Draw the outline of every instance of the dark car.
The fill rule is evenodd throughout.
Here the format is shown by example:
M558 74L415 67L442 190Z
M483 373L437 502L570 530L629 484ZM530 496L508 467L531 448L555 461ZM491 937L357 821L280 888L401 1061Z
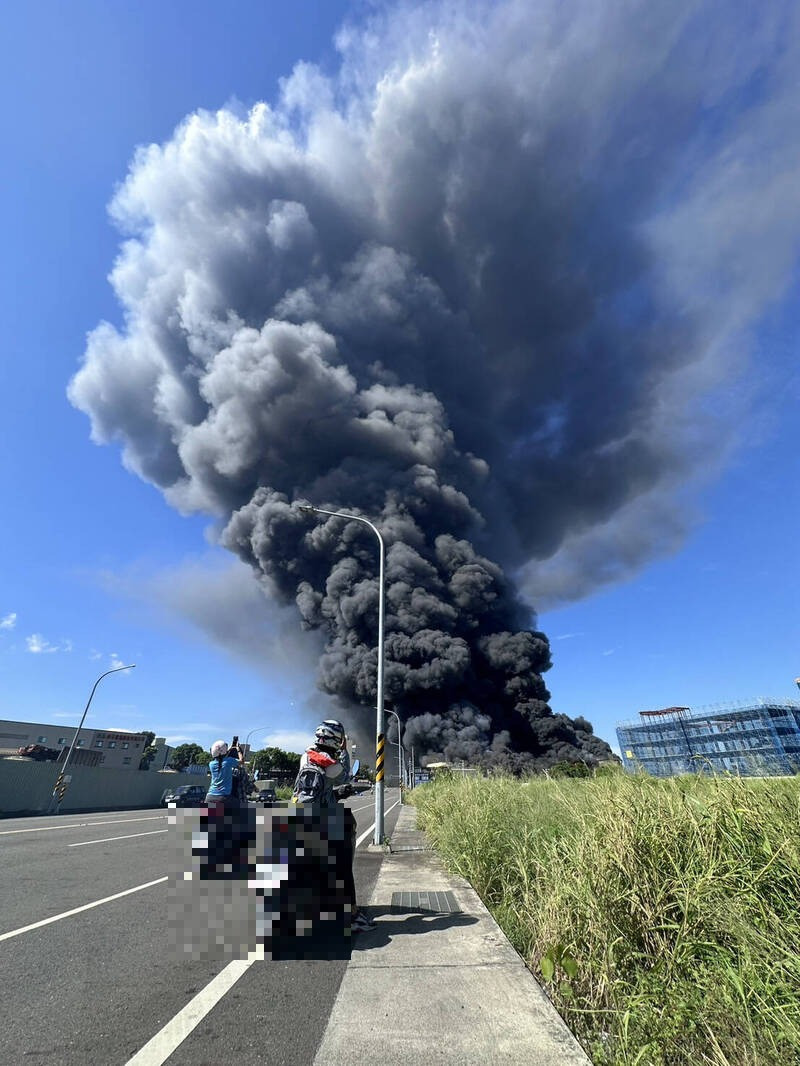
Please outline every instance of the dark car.
M256 788L250 795L250 799L257 804L266 807L272 807L278 805L278 800L275 789L270 787L260 789Z
M162 797L161 806L187 807L200 807L205 805L207 790L206 786L196 785L182 785L172 789L168 789Z
M371 790L371 784L367 781L350 781L342 785L335 787L334 791L339 799L344 799L354 795L358 795Z

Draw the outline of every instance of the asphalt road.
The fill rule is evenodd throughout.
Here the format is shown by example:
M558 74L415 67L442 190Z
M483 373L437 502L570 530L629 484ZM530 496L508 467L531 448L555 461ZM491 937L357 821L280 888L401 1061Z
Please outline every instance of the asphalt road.
M343 961L232 962L231 941L246 941L247 894L244 886L225 882L210 883L217 893L201 901L171 875L181 866L164 809L0 820L0 952L3 974L3 1043L10 1061L66 1066L122 1066L137 1057L133 1066L216 1066L227 1060L241 1065L304 1066L312 1063L347 963ZM348 800L363 840L356 853L355 878L358 898L368 898L383 857L365 850L372 839L374 797L365 794ZM174 945L186 943L186 927L176 927L176 899L193 898L189 911L198 933L195 952L181 956ZM398 813L396 788L386 791L386 834L390 835ZM212 944L218 923L222 946ZM203 1010L203 1019L186 1034Z

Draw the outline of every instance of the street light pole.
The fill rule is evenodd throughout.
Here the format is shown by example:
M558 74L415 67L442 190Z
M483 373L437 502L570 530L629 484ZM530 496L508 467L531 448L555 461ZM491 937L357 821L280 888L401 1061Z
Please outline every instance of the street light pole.
M246 737L244 745L245 749L247 749L249 744L249 740L252 735L257 732L271 728L269 727L257 727L249 732ZM254 764L254 756L251 764L251 768Z
M387 709L387 713L393 715L397 721L398 735L397 743L398 747L398 787L402 790L403 780L403 764L401 738L401 721L397 712Z
M66 788L64 777L79 735L97 687L102 679L112 673L135 668L136 663L131 665L114 668L105 672L95 681L78 727L75 733L63 765L54 785L47 813L58 813Z
M384 747L385 743L384 730L384 621L385 547L382 535L376 526L366 518L339 511L332 511L308 505L298 505L301 511L322 514L363 523L370 528L378 539L379 547L379 593L377 671L376 720L375 808L375 824L373 840L374 845L382 845L384 837Z

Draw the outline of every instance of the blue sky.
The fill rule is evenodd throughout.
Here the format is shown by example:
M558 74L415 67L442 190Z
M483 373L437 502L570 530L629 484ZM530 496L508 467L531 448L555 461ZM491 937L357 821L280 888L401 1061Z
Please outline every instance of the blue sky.
M97 674L117 663L136 662L136 670L108 678L98 691L89 725L154 730L179 742L261 730L254 738L296 748L326 702L314 691L313 654L299 651L290 616L264 622L268 655L210 636L214 624L199 629L181 609L197 574L211 584L234 565L227 554L212 546L207 516L182 517L153 488L123 468L118 445L99 447L90 441L88 420L65 397L91 331L102 318L118 324L122 316L107 278L121 240L106 208L138 145L166 141L182 118L199 108L244 107L277 97L278 83L302 59L334 71L338 62L332 38L345 13L358 20L360 8L333 0L222 5L204 2L34 2L4 6L0 19L3 95L4 182L0 295L6 340L0 394L0 490L4 503L0 534L0 717L46 722L77 721ZM750 329L749 344L757 354L745 376L730 383L753 394L724 462L713 460L688 497L688 533L671 555L650 562L618 584L596 590L578 602L540 613L539 624L551 640L554 665L546 678L554 710L590 718L598 734L616 745L613 726L642 709L676 704L697 705L762 695L796 698L795 675L800 674L797 552L799 431L796 285Z

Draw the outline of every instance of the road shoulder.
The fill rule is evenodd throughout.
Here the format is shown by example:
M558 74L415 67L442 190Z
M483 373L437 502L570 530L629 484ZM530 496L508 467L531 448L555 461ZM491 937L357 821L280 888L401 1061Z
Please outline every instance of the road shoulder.
M368 907L376 929L359 937L342 982L313 1066L349 1066L360 1057L376 1056L386 1066L413 1066L417 1063L493 1063L534 1062L541 1066L587 1066L589 1059L469 883L446 873L437 855L426 847L424 835L416 830L416 809L403 806L392 839L393 852L385 856ZM415 907L401 906L396 893L449 893L457 913L439 913L425 909L425 897Z

